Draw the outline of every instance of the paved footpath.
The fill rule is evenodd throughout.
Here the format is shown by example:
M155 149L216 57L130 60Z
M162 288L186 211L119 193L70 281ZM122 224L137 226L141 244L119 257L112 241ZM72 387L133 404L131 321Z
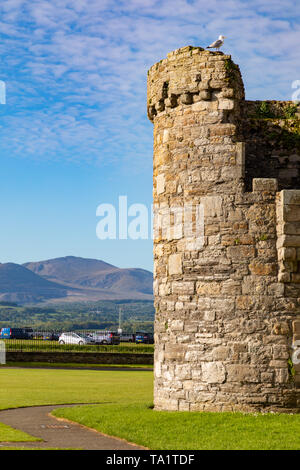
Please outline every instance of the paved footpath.
M96 431L75 423L59 419L49 415L52 410L62 407L79 406L77 405L61 405L41 406L22 408L0 411L0 422L27 433L35 437L43 439L43 442L34 442L8 443L0 442L0 447L12 447L16 448L19 447L41 449L45 448L93 450L144 450L144 448L127 442L123 440L104 435Z

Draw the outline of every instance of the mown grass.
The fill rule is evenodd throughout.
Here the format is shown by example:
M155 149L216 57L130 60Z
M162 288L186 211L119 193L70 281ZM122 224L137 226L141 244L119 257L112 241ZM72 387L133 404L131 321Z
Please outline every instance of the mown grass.
M160 412L152 410L153 373L148 371L116 371L17 369L2 368L0 372L0 409L26 406L75 403L90 404L72 408L56 409L54 414L96 429L107 434L125 439L151 449L180 450L217 449L283 450L300 448L300 415L259 414L255 415L236 413L214 413ZM5 441L9 436L1 435ZM14 440L12 435L9 440Z
M28 369L13 369L0 367L0 410L11 408L31 406L59 404L88 403L131 403L136 402L141 403L152 399L152 389L153 375L151 371L104 371L82 370ZM18 431L2 426L0 441L13 442L32 440L31 436L22 435L22 440Z
M300 448L300 416L271 414L257 415L237 413L179 412L162 412L154 411L149 405L139 403L128 405L115 405L105 404L101 406L83 406L72 408L55 410L54 416L63 417L93 428L106 434L117 436L140 445L157 450L291 450Z
M153 375L151 371L105 371L83 370L31 369L0 368L0 409L15 408L28 406L81 403L123 403L127 404L148 402L152 401Z
M9 441L16 442L23 442L28 441L32 442L36 441L40 441L40 439L36 438L25 433L19 430L17 430L11 427L4 424L0 423L0 442L11 442Z

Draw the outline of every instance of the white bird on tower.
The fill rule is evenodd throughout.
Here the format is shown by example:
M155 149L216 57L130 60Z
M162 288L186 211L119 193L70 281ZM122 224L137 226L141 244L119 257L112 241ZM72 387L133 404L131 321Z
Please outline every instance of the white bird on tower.
M220 47L224 44L224 40L226 37L222 35L220 35L218 39L209 46L206 48L214 48L218 51Z

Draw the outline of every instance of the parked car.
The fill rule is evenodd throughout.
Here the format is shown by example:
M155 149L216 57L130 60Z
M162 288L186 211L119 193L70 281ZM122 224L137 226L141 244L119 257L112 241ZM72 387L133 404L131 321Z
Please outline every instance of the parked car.
M59 335L55 333L51 332L44 332L42 335L42 339L48 341L58 341L59 337Z
M66 333L62 333L59 337L58 342L59 340L59 344L76 344L80 345L91 344L95 344L95 341L90 337L81 333L67 332Z
M45 333L46 332L40 331L34 331L32 338L36 340L43 340Z
M121 334L120 338L120 342L127 342L134 343L135 341L135 334Z
M154 339L153 334L145 332L136 332L135 338L135 342L138 344L139 343L150 344L154 344Z
M32 339L34 336L34 331L33 329L29 327L25 327L24 330L28 338L28 339Z
M60 334L56 332L53 332L51 333L52 341L58 341L59 339Z
M90 336L93 340L95 344L101 344L106 345L104 344L111 345L120 344L120 337L117 333L108 331L108 332L99 333L99 332L90 333Z
M29 337L25 330L21 328L1 328L0 333L0 339L28 339Z

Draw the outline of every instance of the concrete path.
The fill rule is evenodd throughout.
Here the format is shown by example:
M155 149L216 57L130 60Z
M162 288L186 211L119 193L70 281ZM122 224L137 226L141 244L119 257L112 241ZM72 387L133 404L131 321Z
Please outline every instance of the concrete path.
M96 431L75 423L59 419L49 415L52 410L63 407L78 406L78 404L74 405L63 405L41 406L22 408L0 411L0 422L27 433L35 437L43 439L43 442L34 442L8 443L0 442L0 447L15 447L36 448L41 449L45 448L93 450L145 450L145 448L127 442L123 440L104 435Z

